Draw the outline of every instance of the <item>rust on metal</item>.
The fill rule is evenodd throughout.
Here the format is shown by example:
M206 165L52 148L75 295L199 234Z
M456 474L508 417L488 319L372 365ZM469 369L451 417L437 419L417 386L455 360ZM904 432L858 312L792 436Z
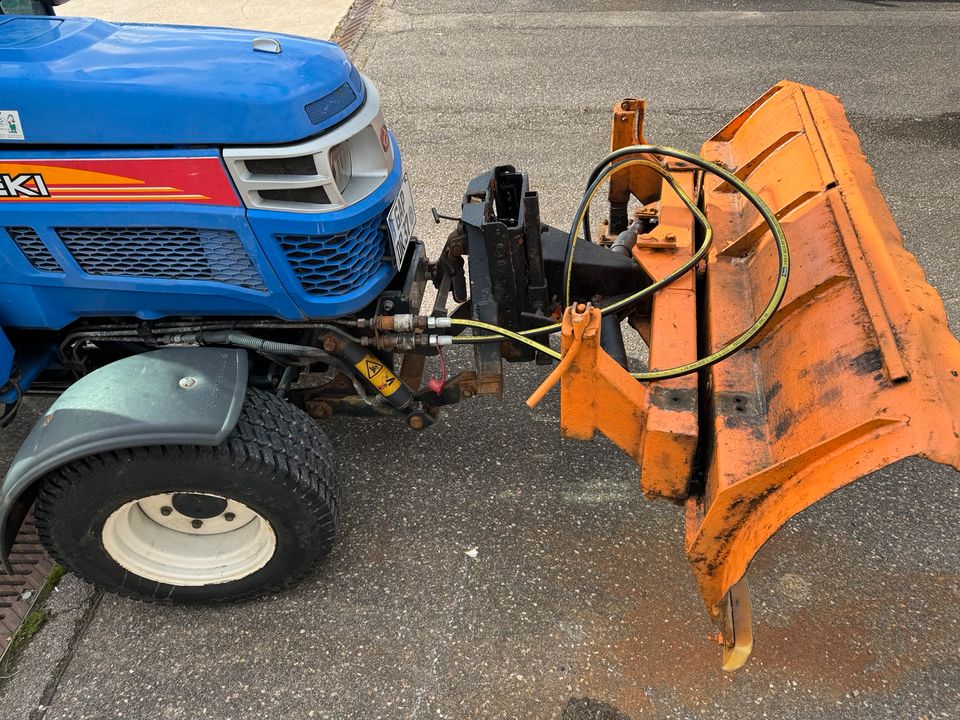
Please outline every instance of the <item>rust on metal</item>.
M561 378L561 432L567 437L590 441L596 432L604 434L641 465L641 488L646 495L680 501L687 497L698 439L697 377L693 375L642 385L600 348L600 311L595 308L567 309L561 331L564 358L528 403L532 407L557 379ZM648 315L636 321L650 348L650 368L656 369L697 359L696 311L697 305L695 277L688 273L655 295ZM633 256L653 281L664 277L688 260L696 250L692 218L678 196L665 182L660 194L660 224L633 249ZM696 200L697 179L691 171L676 171L675 177L682 190Z
M660 197L661 177L643 166L634 166L620 171L611 178L610 187L610 201L627 203L632 195L644 204L655 201ZM646 106L645 100L630 98L622 101L614 107L611 136L611 151L625 146L647 144L644 132L644 117ZM647 156L651 159L657 159L656 156Z
M5 653L25 617L29 614L41 591L53 567L53 563L42 546L37 536L32 511L26 518L13 545L10 558L14 574L0 573L0 657Z
M785 81L771 90L703 147L705 157L721 162L758 191L780 219L795 259L786 298L762 336L747 351L711 368L710 379L713 394L731 393L757 405L756 419L745 426L732 419L729 406L715 409L712 452L703 495L689 500L687 550L705 602L716 613L727 590L742 577L758 548L791 517L837 488L912 454L960 468L960 344L949 332L942 300L927 282L917 261L908 253L838 98L821 91ZM710 260L704 309L709 349L716 349L742 328L769 293L775 266L774 248L755 213L721 184L709 180L705 191L707 216L718 230L718 242Z
M791 251L792 269L786 296L766 327L745 349L699 374L640 384L600 348L600 312L590 309L587 330L561 375L561 432L587 441L600 431L641 465L641 488L646 495L686 502L686 552L706 608L724 636L724 668L738 668L750 653L749 600L743 575L758 549L789 519L834 490L902 458L916 455L960 468L960 345L948 328L943 303L902 240L838 98L786 80L771 89L703 146L702 155L734 172L765 200L781 223ZM656 294L653 303L630 316L631 323L649 344L651 369L680 365L716 351L752 324L769 298L779 269L773 237L753 207L723 181L685 165L670 166L683 188L700 201L715 231L700 286L691 273ZM659 204L660 224L633 249L634 258L655 279L688 259L696 244L690 215L665 183L654 193L649 175L621 171L611 180L611 203L624 201L624 190L648 205ZM614 108L613 149L642 141L643 102L630 100ZM568 309L562 325L562 350L574 348L574 310Z

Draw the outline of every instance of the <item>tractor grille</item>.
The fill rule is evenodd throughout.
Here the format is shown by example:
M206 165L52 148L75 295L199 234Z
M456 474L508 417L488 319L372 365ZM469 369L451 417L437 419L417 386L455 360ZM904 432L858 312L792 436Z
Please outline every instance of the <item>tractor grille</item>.
M346 294L366 284L386 260L387 246L384 231L380 228L384 217L377 217L346 233L334 235L301 235L283 234L276 237L301 285L306 293L319 295Z
M57 229L57 233L83 271L91 275L135 277L174 280L204 280L220 282L256 290L266 290L263 280L254 267L238 236L234 232L225 230L169 227L72 227Z
M277 175L312 176L317 175L316 163L313 155L306 155L287 158L271 158L249 159L245 161L247 171L253 175Z
M29 227L7 227L6 231L35 269L45 272L62 272L62 268L34 229Z
M354 68L351 74L349 82L345 83L329 94L306 105L304 109L311 123L315 125L319 124L343 111L357 100L357 94L351 86L363 87L358 71Z

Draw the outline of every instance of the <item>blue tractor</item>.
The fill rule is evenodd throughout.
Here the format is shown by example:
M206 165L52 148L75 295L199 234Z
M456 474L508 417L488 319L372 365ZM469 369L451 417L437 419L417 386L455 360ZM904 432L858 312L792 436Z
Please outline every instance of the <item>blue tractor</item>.
M0 21L0 402L3 425L11 423L26 393L58 396L20 450L0 489L0 555L10 571L10 546L32 506L40 538L58 561L94 583L131 596L189 601L239 598L281 587L310 571L330 551L339 518L337 481L331 445L315 420L343 413L400 415L413 430L429 427L442 406L472 396L502 392L502 359L551 361L541 352L495 334L476 346L473 369L421 386L427 359L456 340L451 324L487 323L520 331L553 320L547 274L558 288L567 234L540 225L537 201L523 174L506 165L479 177L468 187L463 214L437 262L429 263L414 233L414 209L396 140L384 121L377 91L334 43L226 29L127 24L54 16L52 3L3 0ZM620 295L643 286L645 277L633 261L595 245L578 250L577 284L603 277L605 286ZM419 309L428 280L438 288L436 305L424 315ZM450 317L444 310L449 296L461 303ZM470 283L464 269L470 246Z
M339 509L331 445L307 411L321 417L351 405L402 412L416 428L431 422L431 412L393 372L393 351L362 346L360 337L329 321L375 316L379 304L406 316L417 313L427 271L422 247L413 237L414 212L396 141L384 123L377 91L334 43L232 30L124 25L44 14L0 14L0 259L0 407L8 424L26 392L60 395L26 442L4 483L2 501L4 559L27 509L35 500L37 529L54 557L94 582L131 595L189 600L241 597L294 581L324 557L333 542Z

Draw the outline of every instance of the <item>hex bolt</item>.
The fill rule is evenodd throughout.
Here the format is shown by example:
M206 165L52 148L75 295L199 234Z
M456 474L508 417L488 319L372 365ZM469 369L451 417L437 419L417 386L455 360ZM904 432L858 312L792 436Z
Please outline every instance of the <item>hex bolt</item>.
M336 338L331 335L324 338L323 345L323 349L327 352L337 352L339 345Z
M198 519L194 519L191 524L193 528L197 529L201 528L203 524L202 520Z
M382 308L384 312L388 312L392 311L394 307L394 303L390 299L383 302Z
M307 402L307 411L312 417L320 419L332 417L333 411L329 404L321 400L311 400Z
M165 516L169 516L173 511L172 507L168 506L164 506L160 508L161 515Z
M197 378L189 376L180 379L178 384L181 388L185 389L189 389L195 386L198 382Z
M224 518L227 522L231 522L235 519L236 515L232 512L228 512L224 514Z

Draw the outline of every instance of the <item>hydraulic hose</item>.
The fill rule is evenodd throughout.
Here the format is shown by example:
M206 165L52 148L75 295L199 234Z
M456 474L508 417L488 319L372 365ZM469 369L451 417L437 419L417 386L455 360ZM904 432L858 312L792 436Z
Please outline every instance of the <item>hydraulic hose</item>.
M693 373L726 359L741 349L762 331L780 306L788 284L790 268L790 253L785 235L777 217L762 199L732 172L695 154L672 148L649 145L639 145L621 149L612 153L604 160L604 165L626 156L639 153L664 155L688 162L723 179L748 199L761 215L771 231L777 250L779 268L775 287L764 309L752 325L731 341L718 350L693 362L662 370L653 370L641 373L630 373L635 378L641 380L653 380L673 378ZM599 174L593 185L600 183L605 174Z
M215 332L197 333L197 340L210 343L217 343L234 345L259 352L268 353L274 355L323 359L330 357L329 353L319 348L309 346L265 340L237 331L213 331Z
M405 409L413 399L413 392L393 374L383 361L370 353L356 341L340 331L345 341L339 355L329 353L323 349L303 345L270 341L237 331L216 331L203 333L192 333L188 336L183 336L178 340L189 339L206 343L228 344L271 355L316 359L335 365L349 377L357 393L367 404L371 404L367 395L358 383L354 375L358 375L388 403L398 409ZM347 362L354 367L349 368Z
M452 326L463 326L482 329L497 333L496 335L486 336L473 336L465 337L457 336L453 338L453 342L470 343L494 341L499 341L503 339L511 339L525 344L557 360L561 359L561 354L548 346L537 342L519 333L491 324L479 321L455 318L451 318ZM561 327L557 325L552 327Z
M694 268L700 260L706 256L713 239L712 227L707 218L671 175L661 166L643 158L635 158L620 163L610 168L610 174L625 167L633 165L641 165L650 167L663 176L694 216L695 220L704 228L704 241L693 256L671 273L641 290L626 296L615 302L600 308L602 315L608 315L631 305L665 287ZM455 337L453 343L468 343L502 341L506 336L502 329L492 325L487 325L487 329L496 329L497 335ZM512 338L527 344L525 338L556 332L562 325L556 323L518 332L520 338ZM570 276L572 264L567 262L573 255L569 245L565 257L566 281L569 289ZM592 183L598 187L600 183Z
M696 361L671 368L630 374L638 380L661 380L691 374L723 360L742 348L761 332L777 310L785 294L790 268L790 254L784 233L776 216L761 198L733 173L697 155L673 148L650 145L635 145L612 152L595 167L570 231L565 262L565 300L569 303L573 256L576 240L592 199L599 187L609 175L628 164L649 164L662 174L669 173L661 166L640 157L617 163L621 158L641 154L655 154L682 160L721 178L746 197L757 210L770 229L776 245L779 267L776 284L767 305L752 325L718 351ZM525 331L508 336L501 327L496 330L500 335L458 338L460 342L484 342L501 340L507 337L523 342L529 340L524 336L555 332L559 325L551 325ZM657 283L602 309L604 314L623 307L656 290L680 276L672 274L661 284ZM670 182L672 188L677 191L675 184ZM706 238L700 249L707 245Z
M627 167L637 165L646 167L661 175L692 213L697 221L705 230L704 241L693 258L668 276L639 292L603 309L608 313L637 301L671 283L694 267L706 253L712 241L712 227L703 213L682 189L674 178L662 165L645 158L632 158L608 165L597 176L595 169L577 212L569 233L564 262L564 306L571 305L571 285L574 254L578 236L586 214L595 195L606 179L618 171Z

